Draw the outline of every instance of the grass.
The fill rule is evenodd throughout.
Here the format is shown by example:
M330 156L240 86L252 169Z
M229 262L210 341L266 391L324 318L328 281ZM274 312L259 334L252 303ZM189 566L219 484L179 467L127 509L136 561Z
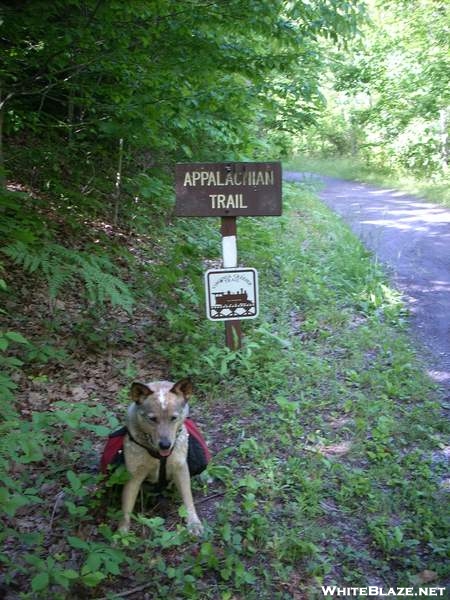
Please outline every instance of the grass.
M361 181L387 187L401 189L415 195L421 196L430 201L450 207L450 174L438 178L428 177L414 177L412 173L396 173L387 169L383 169L378 166L368 164L357 157L349 158L345 157L325 158L303 157L295 157L286 164L286 169L310 172L346 179Z
M448 579L448 525L445 520L445 487L442 482L445 422L441 419L437 393L429 382L406 335L407 316L400 297L389 286L382 271L346 227L306 189L286 185L284 217L238 220L239 249L241 264L259 269L261 317L244 323L245 345L238 353L224 348L222 325L207 321L203 314L201 274L204 260L218 253L220 240L214 220L184 220L166 234L164 260L148 268L155 293L164 299L159 322L152 327L147 358L176 376L192 373L198 391L192 409L208 437L215 456L207 474L194 483L194 495L207 528L204 540L190 540L175 509L163 520L160 508L137 515L133 532L124 536L113 532L119 513L117 500L90 492L98 486L97 476L85 468L107 427L116 426L116 413L123 412L128 388L121 386L115 412L95 399L53 407L48 413L36 414L26 427L34 433L33 443L44 446L45 458L33 466L39 478L24 484L23 497L7 498L8 524L1 537L8 550L3 559L6 585L20 581L20 598L118 598L128 592L130 597L213 599L283 600L323 598L321 586L401 586L438 585ZM39 500L39 490L49 486L65 489L59 506ZM52 524L42 532L29 526L38 510ZM31 466L16 451L12 461L20 474ZM177 264L180 279L167 287L166 271ZM63 432L71 452L61 453L64 440L53 432ZM127 365L127 374L131 379L133 366Z

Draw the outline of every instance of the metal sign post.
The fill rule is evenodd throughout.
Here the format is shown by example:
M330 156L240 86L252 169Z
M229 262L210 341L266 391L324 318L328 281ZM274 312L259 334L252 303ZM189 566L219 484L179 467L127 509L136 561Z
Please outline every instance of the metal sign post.
M240 319L257 317L258 294L257 287L257 272L253 269L237 269L237 239L236 216L280 216L282 212L281 189L282 174L280 162L234 162L232 163L196 163L176 165L176 200L175 215L193 217L221 216L223 271L215 271L224 275L214 283L217 287L210 297L207 290L208 319L225 321L226 344L228 348L235 350L241 347L242 337ZM230 282L230 290L220 290L220 282ZM236 287L240 282L242 287ZM248 272L247 276L241 272Z

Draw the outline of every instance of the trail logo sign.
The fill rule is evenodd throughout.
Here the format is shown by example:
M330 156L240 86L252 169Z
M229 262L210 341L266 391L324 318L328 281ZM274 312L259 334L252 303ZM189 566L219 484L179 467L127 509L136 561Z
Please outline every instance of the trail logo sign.
M258 284L258 275L256 270L252 268L231 268L233 269L208 270L205 274L206 306L208 320L216 321L239 320L257 318L259 311Z
M282 212L282 170L280 162L231 162L229 163L180 163L176 165L176 201L175 212L176 216L200 217L279 216Z

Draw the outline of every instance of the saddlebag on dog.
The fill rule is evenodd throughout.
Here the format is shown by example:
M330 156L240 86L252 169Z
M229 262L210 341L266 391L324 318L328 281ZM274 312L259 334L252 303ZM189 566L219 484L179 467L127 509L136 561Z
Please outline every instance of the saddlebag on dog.
M188 455L187 460L191 477L203 471L211 460L211 454L201 433L196 425L191 419L187 418L184 423L189 434L188 449ZM110 434L104 448L101 458L100 465L102 474L107 474L109 467L113 468L124 463L123 449L124 439L127 432L127 427L122 428Z

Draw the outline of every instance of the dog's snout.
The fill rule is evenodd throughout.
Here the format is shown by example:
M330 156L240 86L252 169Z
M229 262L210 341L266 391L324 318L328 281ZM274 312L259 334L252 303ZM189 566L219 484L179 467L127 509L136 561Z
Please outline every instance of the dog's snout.
M166 450L170 449L171 445L171 443L169 439L165 438L161 438L159 442L159 448L162 450Z

